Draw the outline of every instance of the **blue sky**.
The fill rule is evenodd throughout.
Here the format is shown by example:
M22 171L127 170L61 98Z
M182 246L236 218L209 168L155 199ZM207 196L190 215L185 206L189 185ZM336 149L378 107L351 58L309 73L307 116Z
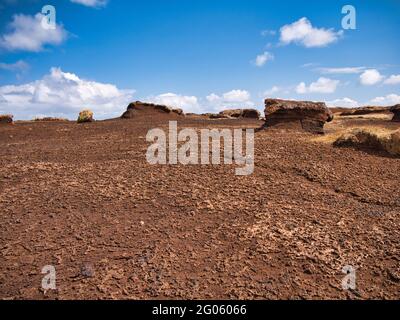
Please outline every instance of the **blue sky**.
M370 104L389 105L400 103L400 0L371 1L335 1L187 0L149 1L102 0L60 0L56 1L24 0L2 0L0 6L0 113L12 113L18 119L29 119L36 116L65 116L73 119L82 108L92 108L99 119L120 115L131 100L143 100L183 107L188 112L205 112L238 107L255 107L263 111L263 98L268 97L323 101L330 105L351 106ZM40 26L42 6L52 4L56 10L56 30L46 30ZM342 30L342 7L347 4L353 5L356 10L356 30Z

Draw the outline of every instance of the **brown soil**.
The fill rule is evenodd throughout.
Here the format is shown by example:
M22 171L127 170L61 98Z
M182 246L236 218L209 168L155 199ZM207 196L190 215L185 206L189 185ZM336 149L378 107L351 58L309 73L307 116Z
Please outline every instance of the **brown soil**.
M255 170L252 176L235 176L236 165L148 165L145 155L148 144L145 139L148 128L167 127L168 116L155 115L128 120L114 120L83 124L71 122L27 122L0 126L0 299L307 299L400 299L400 159L349 149L334 148L331 144L314 142L311 134L279 130L263 130L256 133ZM214 120L176 117L179 127L215 128L260 127L261 121L248 119L234 120ZM57 290L44 292L41 288L41 268L46 265L55 265L57 273ZM346 265L357 267L356 290L342 290L342 269ZM359 123L355 119L340 122L340 128ZM326 128L328 132L335 130L335 121Z

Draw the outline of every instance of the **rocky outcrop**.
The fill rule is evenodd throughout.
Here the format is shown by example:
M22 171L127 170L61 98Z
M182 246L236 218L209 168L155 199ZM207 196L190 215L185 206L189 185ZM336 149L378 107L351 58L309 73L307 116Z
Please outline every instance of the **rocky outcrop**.
M215 113L211 113L207 114L204 115L208 116L211 119L230 119L231 117L225 114L217 113L219 114Z
M172 111L173 112L179 115L184 115L184 113L182 109L178 108L173 108Z
M398 105L393 106L390 108L390 112L394 113L394 115L392 121L396 122L400 122L400 104L396 104Z
M302 130L313 133L324 134L324 124L333 120L333 115L332 113L323 102L297 101L292 100L270 99L265 99L265 123L264 127L276 127L288 129Z
M134 109L129 109L129 108L121 115L121 119L131 119L135 117L135 113L136 113Z
M204 113L199 116L204 117L211 119L227 119L231 118L227 115L219 113ZM194 115L197 116L199 115Z
M344 112L346 112L350 110L354 110L352 109L351 109L343 107L329 107L329 108L333 114L339 114L339 115Z
M37 122L68 122L69 120L65 118L48 117L45 117L41 118L35 118L34 121Z
M260 117L260 112L254 109L229 109L227 110L222 111L218 114L225 116L226 116L229 118L248 118L259 119Z
M229 110L224 110L219 113L219 114L227 117L228 118L237 118L241 117L242 113L242 109L227 109Z
M385 107L375 106L367 106L365 107L355 108L346 110L341 112L340 115L343 116L366 115L371 114L380 114L389 113L389 108Z
M182 109L176 108L172 108L164 105L160 105L156 104L143 102L139 101L135 101L137 102L130 103L127 108L127 112L126 110L121 117L123 119L128 119L135 118L138 114L153 113L155 112L167 114L174 114L183 116L184 114Z
M258 110L252 109L243 109L242 116L244 118L260 119L261 114Z
M0 124L12 124L13 122L13 115L0 115Z
M77 120L78 123L82 123L93 122L94 120L93 116L93 112L90 110L84 110L79 113L79 116Z

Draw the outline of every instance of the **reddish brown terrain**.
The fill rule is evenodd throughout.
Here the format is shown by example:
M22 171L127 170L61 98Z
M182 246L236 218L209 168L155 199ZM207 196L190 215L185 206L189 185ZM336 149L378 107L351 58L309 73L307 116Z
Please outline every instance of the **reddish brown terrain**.
M400 159L383 154L346 148L334 148L332 144L316 141L313 134L282 130L263 130L255 133L255 171L250 176L235 176L236 165L149 165L145 156L148 144L145 139L148 129L159 127L166 129L169 119L177 119L179 127L211 128L260 127L264 122L252 119L228 119L214 120L176 115L142 114L127 120L120 119L82 124L71 122L19 122L0 126L0 299L318 299L400 299ZM366 120L350 118L332 121L325 127L328 133L347 126L369 125L400 128L399 123L382 120ZM57 273L57 290L44 292L41 286L42 277L41 270L44 265L55 265ZM344 276L341 269L348 264L356 267L356 290L343 290L341 283Z

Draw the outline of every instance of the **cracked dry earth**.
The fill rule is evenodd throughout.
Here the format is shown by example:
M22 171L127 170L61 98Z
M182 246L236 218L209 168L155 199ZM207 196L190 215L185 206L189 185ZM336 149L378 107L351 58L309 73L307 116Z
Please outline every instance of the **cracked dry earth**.
M400 299L400 160L351 149L337 149L328 144L313 142L311 135L279 130L265 130L255 134L255 170L252 175L239 177L234 174L236 165L151 165L146 162L145 153L149 144L145 140L147 130L156 127L167 128L168 118L150 117L136 120L113 120L86 124L29 122L0 127L0 298L7 299L379 299ZM212 128L259 127L261 122L253 120L207 120L179 118L178 127ZM56 290L44 291L41 287L42 277L41 270L46 264L56 267ZM342 268L349 264L356 268L356 290L342 290Z

